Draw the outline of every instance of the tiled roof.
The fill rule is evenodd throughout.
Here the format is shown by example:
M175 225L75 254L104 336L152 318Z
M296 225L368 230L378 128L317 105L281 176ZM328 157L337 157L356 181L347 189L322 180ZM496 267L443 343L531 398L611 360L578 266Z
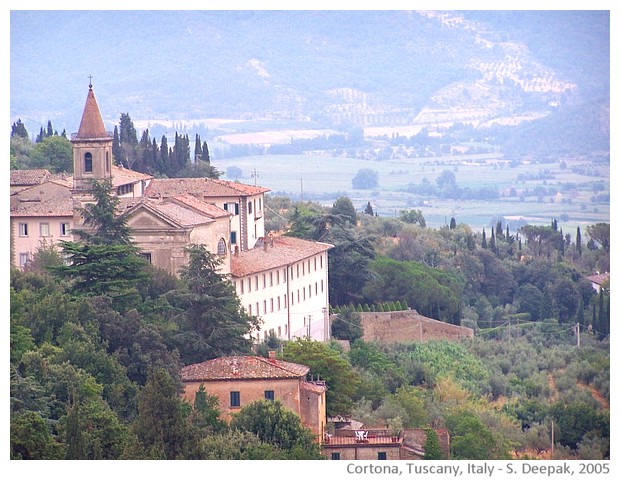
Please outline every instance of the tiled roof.
M144 206L166 220L182 227L190 227L213 222L213 217L206 213L200 212L181 203L177 203L170 200L158 201L142 197L138 198L120 198L118 206L119 213L126 212L130 215L139 209L140 206Z
M109 138L110 136L106 129L102 119L101 114L91 86L89 89L81 121L78 132L74 137L76 139L94 139Z
M176 202L189 207L202 213L212 218L218 218L232 216L232 213L216 206L202 201L190 195L178 195L170 199L171 201Z
M10 170L10 185L14 185L16 186L20 185L24 186L29 185L37 185L45 182L51 178L52 174L46 169L30 169L26 170Z
M275 237L271 240L266 240L267 247L256 246L254 249L244 251L232 256L231 261L231 274L235 277L240 278L254 273L277 268L283 266L289 265L301 260L308 258L333 248L333 245L319 242L305 240L293 237L280 236Z
M325 384L320 384L309 382L302 382L300 385L300 389L308 391L317 394L321 394L327 390Z
M596 283L597 285L601 285L610 278L610 274L609 272L605 272L605 273L593 275L586 278L591 282Z
M227 356L206 361L201 363L189 365L181 369L180 374L184 382L195 381L224 380L243 379L279 379L304 377L309 372L309 367L302 365L285 361L254 356Z
M192 195L202 200L206 197L233 197L254 195L270 191L269 189L262 187L241 184L224 180L205 178L174 178L172 179L153 179L150 183L146 190L145 195L151 198L164 198L184 194Z
M11 217L31 217L44 216L48 217L57 216L73 216L73 203L69 184L65 182L48 181L42 184L27 188L12 196L11 203Z
M138 172L128 169L112 165L112 171L111 169L112 179L112 183L115 188L121 185L136 183L142 180L149 180L153 178L152 176Z

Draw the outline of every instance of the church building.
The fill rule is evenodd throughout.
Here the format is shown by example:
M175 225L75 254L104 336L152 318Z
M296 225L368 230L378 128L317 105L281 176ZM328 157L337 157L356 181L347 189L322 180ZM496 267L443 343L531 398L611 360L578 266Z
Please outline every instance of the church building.
M264 210L264 196L268 188L212 178L157 178L114 165L112 154L113 134L106 130L91 84L90 84L78 132L71 135L74 169L73 176L54 175L45 170L11 170L10 228L12 265L23 269L41 246L55 244L62 240L74 240L71 229L84 227L79 209L92 200L91 181L110 181L115 195L119 197L119 214L126 215L134 243L153 265L176 275L188 261L187 244L201 244L221 259L221 273L228 275L235 288L241 304L249 314L261 318L263 322L257 340L263 340L271 331L284 340L307 336L317 340L329 339L328 252L332 245L282 236L265 235Z

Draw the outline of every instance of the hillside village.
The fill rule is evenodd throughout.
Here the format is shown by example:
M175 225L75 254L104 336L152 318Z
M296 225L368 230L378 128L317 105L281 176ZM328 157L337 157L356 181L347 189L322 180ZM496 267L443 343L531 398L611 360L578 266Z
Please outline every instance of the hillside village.
M485 436L487 427L470 412L450 411L441 422L427 403L428 387L438 388L436 401L463 403L506 400L510 388L541 392L540 379L489 377L463 345L484 349L475 339L482 329L472 320L472 307L464 315L454 290L457 279L410 262L404 269L380 257L373 266L375 277L362 287L364 295L379 301L401 295L395 285L423 277L434 285L424 293L433 300L423 307L416 305L399 310L334 312L330 305L330 253L340 246L333 242L266 232L265 222L268 187L212 178L159 178L115 165L112 150L112 134L106 130L91 83L77 133L72 135L73 175L50 173L47 169L11 171L11 262L14 269L12 310L41 323L38 327L12 326L12 356L19 357L20 369L11 372L17 399L24 402L33 374L51 368L53 378L79 378L81 392L56 390L45 408L67 412L55 415L68 425L59 431L67 456L82 458L202 458L219 453L225 440L247 446L248 455L268 454L276 458L325 458L336 460L446 459L480 455L515 456L524 454L509 451L509 436L520 429L496 413L488 414L506 436L497 444ZM104 299L69 300L30 269L50 246L79 241L82 235L73 232L94 233L84 214L96 203L95 185L109 185L116 215L123 218L142 261L162 272L151 287L167 293L149 297L142 310L118 308ZM242 315L258 320L226 354L192 355L192 343L205 341L171 322L168 316L183 316L183 307L201 312L204 291L165 288L177 278L188 279L202 259L188 246L203 246L218 266L208 281L228 281ZM117 361L125 368L136 365L130 376L144 386L139 397L138 414L124 420L134 422L129 438L88 452L80 451L79 408L94 408L87 400L91 381L107 389L103 394L118 412L137 409L128 403L133 387L123 379ZM264 443L226 431L226 424L240 429L271 415L282 416L281 407L295 416L286 425L300 424L298 451L266 439ZM586 381L594 390L604 390L605 360L597 349L610 333L593 320L582 361L596 363ZM202 433L184 431L185 439L149 444L148 419L169 414L180 430L187 419ZM16 407L22 423L12 427L16 458L36 458L35 448L22 441L39 420L29 408ZM503 329L502 321L517 321L516 332L524 342L530 333L517 325L536 317L544 330L547 317L535 310L527 314L500 307L489 314L490 330ZM499 248L483 253L489 261L479 279L495 297L503 295ZM589 300L598 294L598 316L609 314L609 272L582 287L581 297ZM461 370L454 374L488 390L471 398L454 380L433 373L442 363ZM331 329L337 321L358 322L362 334L335 343ZM466 450L461 418L476 425L479 444L487 441L484 452ZM49 288L54 312L29 312L28 299ZM389 239L395 249L407 247L407 241L426 242L425 234L417 230L403 231ZM606 419L584 402L593 421L604 454ZM491 230L495 242L513 255L517 247L501 227ZM101 347L116 352L103 369L87 363ZM443 235L458 235L471 251L474 235L463 225L444 230ZM548 343L548 350L559 356L571 334L564 333ZM335 352L340 348L357 358L356 368L367 372L360 376ZM60 443L47 439L41 458L53 458L61 449ZM64 348L85 363L76 371L63 357ZM579 318L576 304L568 314L559 308L561 324ZM566 292L546 291L557 307L574 288ZM515 416L530 428L536 421L521 412L515 399ZM365 389L367 396L353 409L353 388ZM161 332L170 332L176 349L164 349ZM384 422L361 417L383 407ZM101 345L89 344L90 353L82 353L78 343L98 338ZM417 348L426 361L418 363L404 356ZM92 436L108 430L91 417ZM500 366L506 375L525 360ZM208 439L217 434L219 445L208 451ZM557 249L556 235L544 245L548 250ZM530 440L541 448L533 455L548 456L547 447ZM94 318L99 325L97 336L88 322ZM37 353L29 347L35 341L43 347ZM527 259L519 244L518 260ZM174 307L165 311L162 297ZM566 440L566 445L577 449L576 441ZM536 434L544 436L542 419ZM84 433L93 446L99 440ZM438 348L436 357L424 349ZM180 355L183 366L174 373ZM416 385L404 379L416 375Z

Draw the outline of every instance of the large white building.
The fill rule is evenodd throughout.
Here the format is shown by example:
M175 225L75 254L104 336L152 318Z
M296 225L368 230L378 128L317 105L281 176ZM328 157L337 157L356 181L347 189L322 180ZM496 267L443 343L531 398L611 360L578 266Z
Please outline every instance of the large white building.
M74 173L72 177L51 174L45 170L11 171L11 263L23 269L41 245L57 243L62 240L73 240L72 228L83 227L78 208L93 200L90 190L91 181L111 180L115 194L121 199L119 214L125 214L134 241L146 258L155 266L175 274L189 261L185 247L190 244L202 244L222 260L221 272L230 276L242 305L249 314L259 317L263 322L259 339L266 338L270 330L283 339L308 336L319 341L329 339L328 310L328 251L332 245L282 236L265 236L264 197L269 188L216 179L200 178L161 179L112 165L112 135L105 128L93 90L90 84L79 129L71 138L73 149Z

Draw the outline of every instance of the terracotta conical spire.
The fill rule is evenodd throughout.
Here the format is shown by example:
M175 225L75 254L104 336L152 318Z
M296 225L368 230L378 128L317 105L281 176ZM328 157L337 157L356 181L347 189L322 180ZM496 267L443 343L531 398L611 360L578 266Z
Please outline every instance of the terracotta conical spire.
M76 136L77 139L84 139L105 138L110 137L103 122L97 102L92 88L92 84L90 84L88 93L81 121L79 129Z

